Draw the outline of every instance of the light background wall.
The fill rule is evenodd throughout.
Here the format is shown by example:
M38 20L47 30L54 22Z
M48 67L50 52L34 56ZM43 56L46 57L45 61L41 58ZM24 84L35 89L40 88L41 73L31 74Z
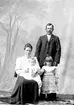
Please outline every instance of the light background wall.
M9 16L9 12L13 18L12 21L13 24L14 17L21 17L18 19L18 23L19 25L22 20L22 23L19 29L19 30L16 42L15 49L13 52L14 53L12 57L13 59L7 55L11 60L8 63L6 68L2 68L4 67L4 61L6 53L7 38L8 34L7 33L2 26L1 24L0 27L0 91L12 91L13 88L15 84L16 80L14 77L14 73L15 61L18 56L22 56L24 53L24 52L23 48L26 43L29 42L33 45L33 55L34 55L36 44L38 39L40 35L44 35L46 33L45 30L45 25L50 22L51 23L54 25L54 30L53 34L59 36L61 43L62 51L61 60L57 70L59 77L59 93L63 94L74 94L74 18L74 0L15 0L0 0L0 21L7 30L7 28L9 24L10 17ZM14 37L16 30L17 24L15 24L12 32L12 36L11 41L13 46L14 39ZM9 65L10 63L10 67L9 69Z

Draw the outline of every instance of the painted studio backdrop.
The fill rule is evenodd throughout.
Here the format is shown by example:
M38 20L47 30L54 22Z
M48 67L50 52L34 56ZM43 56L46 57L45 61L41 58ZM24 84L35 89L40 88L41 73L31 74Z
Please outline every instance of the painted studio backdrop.
M34 55L36 44L38 39L40 35L44 35L45 33L45 25L49 22L51 22L54 26L54 31L53 33L58 36L59 36L61 43L62 51L61 60L57 70L59 77L59 81L58 85L59 93L63 94L74 94L74 0L0 0L0 91L9 91L9 93L13 89L17 78L14 77L14 71L16 58L19 56L21 56L24 54L24 50L23 48L26 43L29 42L33 45L33 55Z

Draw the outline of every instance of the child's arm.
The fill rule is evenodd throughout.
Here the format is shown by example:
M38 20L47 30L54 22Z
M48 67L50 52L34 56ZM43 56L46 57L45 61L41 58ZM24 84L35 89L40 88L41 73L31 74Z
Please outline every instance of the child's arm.
M38 72L39 75L42 75L45 70L44 67L44 65Z
M52 71L56 77L57 74L56 69L57 71L57 67L54 66L53 69L53 71Z

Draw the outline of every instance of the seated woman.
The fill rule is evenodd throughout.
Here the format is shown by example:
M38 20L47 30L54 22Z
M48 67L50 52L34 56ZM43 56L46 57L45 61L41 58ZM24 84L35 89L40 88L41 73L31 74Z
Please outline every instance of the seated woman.
M56 69L57 67L56 66L52 66L52 64L53 60L51 56L48 56L45 58L44 65L42 68L42 70L44 73L43 79L42 82L43 80L42 85L42 93L45 94L46 98L48 97L46 96L52 93L55 93L56 95L57 89L57 81L58 83L57 78Z
M15 103L13 104L19 103L17 104L22 104L22 105L26 103L30 103L33 104L38 101L38 98L41 85L41 80L39 75L38 72L40 69L38 62L36 58L37 57L31 57L32 47L32 45L28 43L27 43L24 48L25 53L23 57L21 57L17 58L16 62L15 71L17 73L18 77L14 88L10 99L10 103Z

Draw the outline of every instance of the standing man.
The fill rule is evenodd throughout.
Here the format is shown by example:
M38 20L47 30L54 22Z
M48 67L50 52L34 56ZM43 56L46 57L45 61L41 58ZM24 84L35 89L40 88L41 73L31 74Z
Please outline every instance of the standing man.
M36 48L35 55L37 58L40 65L40 67L42 67L44 63L44 61L46 57L47 56L51 56L53 59L53 66L57 66L60 62L61 52L61 47L59 37L52 34L53 30L54 30L54 26L50 23L48 23L45 28L46 30L46 35L40 36L37 43Z

